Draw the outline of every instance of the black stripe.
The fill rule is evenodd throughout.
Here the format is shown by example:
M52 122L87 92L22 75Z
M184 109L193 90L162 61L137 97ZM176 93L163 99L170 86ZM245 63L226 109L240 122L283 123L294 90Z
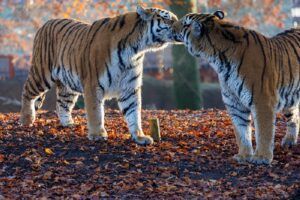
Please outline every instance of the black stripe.
M41 84L41 79L38 78L40 77L38 73L37 71L36 73L35 67L32 67L31 70L31 74L32 72L31 78L33 79L34 83L37 87L39 91L45 91L45 89L41 86L40 82ZM35 79L37 78L40 80Z
M127 116L133 113L134 111L135 113L135 109L130 110L132 111L126 113Z
M64 110L65 108L65 111L69 112L70 111L68 106L64 104L66 103L63 102L59 99L57 99L57 102L61 108L62 107Z
M241 84L240 85L238 91L238 95L240 98L242 90L244 85L245 79L245 77L244 77Z
M101 89L104 95L105 91L105 90L103 86L100 82L101 81L97 81L98 83L98 85Z
M68 82L70 83L70 87L74 90L76 91L77 87L76 89L76 85L73 79L73 77L69 70L66 70L66 76L69 81Z
M254 97L254 84L252 84L251 97L248 107L249 105L249 107L252 106Z
M298 48L296 47L294 46L293 42L290 41L289 38L286 38L286 41L289 43L293 50L295 55L297 56L298 62L299 64L300 62L300 57L297 51L297 49L299 49L299 46Z
M291 113L287 113L283 115L285 116L285 117L289 119L290 118L294 115Z
M245 38L247 43L247 47L249 47L249 43L250 45L249 40L249 33L247 31L243 31L245 32L243 38Z
M48 90L52 88L51 87L44 73L42 75L44 83L45 83L45 85Z
M57 22L54 26L51 31L51 39L52 37L51 46L51 50L53 55L54 55L54 51L55 51L54 45L57 44L57 36L56 38L54 37L58 35L55 34L55 31L58 26L59 25L64 22L70 20L68 19L61 19L63 20L59 20L55 21ZM53 41L54 39L55 38L56 43Z
M41 88L37 87L38 91L36 89L32 83L30 78L29 80L28 78L27 82L28 82L30 87L33 91L34 93L38 94L42 92L44 92L44 90L40 90L40 89ZM35 83L35 86L38 86L36 85Z
M117 19L115 19L115 21L113 25L113 26L110 31L114 31L121 18L122 17L117 17Z
M264 48L264 47L260 38L258 37L257 37L261 50L263 54L264 63L263 68L263 70L261 76L261 92L263 89L264 85L265 71L266 73L267 61L266 54Z
M122 47L121 41L122 43L122 39L118 44L118 48L117 52L120 66L119 64L119 67L122 72L125 68L126 68L124 62L122 58L122 54L121 56L122 52L122 48L121 45Z
M27 88L30 86L27 84L25 86L26 93L27 93L33 97L32 99L36 97L37 96L39 95L37 94L36 94L29 89L31 88Z
M287 57L288 61L289 72L290 74L290 78L289 83L290 81L289 88L289 92L287 92L287 94L288 96L291 92L295 81L294 78L293 74L293 70L289 54L289 51L285 48L284 49L286 52ZM285 45L283 46L285 47Z
M235 43L240 43L240 41L237 41L234 34L231 32L227 30L222 30L221 33L225 39L226 39Z
M77 95L76 94L64 92L64 93L59 92L61 93L57 94L60 96L58 97L65 98L73 98Z
M134 90L126 96L123 97L117 100L120 102L125 102L126 101L136 94L138 90Z
M81 32L82 34L81 30L83 30L82 28L82 24L79 24L78 29L77 27L76 32L71 42L70 41L70 45L66 54L69 59L69 63L70 73L73 74L73 69L76 65L76 58L75 53L72 52L74 52L74 48L76 48L76 44L75 40L76 42L78 38L78 34L79 36ZM73 66L72 61L73 61L75 66ZM77 70L75 67L75 71L77 72ZM74 55L74 57L71 56ZM75 56L75 60L74 58Z
M243 117L235 113L231 113L231 115L241 120L246 123L250 123L251 121L251 120L243 118Z
M68 39L71 35L73 32L73 30L77 28L79 24L78 23L74 23L74 24L70 26L68 30L64 33L61 39L59 46L59 51L61 48L63 43L65 42L65 43L62 50L61 56L60 58L62 67L65 67L63 60L64 61L63 57L64 59L64 53L68 44L69 40Z
M125 15L121 16L121 19L119 25L120 30L125 24Z
M112 80L111 74L108 66L106 62L105 63L106 69L109 83L109 86L111 86Z
M91 65L91 61L89 57L90 55L90 51L91 45L93 41L96 36L96 35L101 28L110 21L110 18L106 18L99 21L101 22L99 26L95 31L92 36L91 39L90 39L88 44L86 44L85 49L85 56L83 56L82 62L82 66L84 66L86 58L87 60L88 58L88 67L90 77L92 74ZM90 27L87 37L89 37L89 33L91 32L92 28L93 27ZM92 81L92 77L90 80Z
M234 25L226 23L227 24L220 24L221 27L226 28L231 28L236 27Z
M243 52L242 56L240 60L240 62L237 68L237 74L239 75L240 74L240 70L243 63L246 51L246 47Z
M126 114L128 111L138 105L134 102L133 101L130 105L123 109L123 115L127 115Z
M74 102L72 100L64 99L63 101L68 104L73 104Z
M50 89L50 85L47 80L45 76L45 68L43 62L44 62L43 59L45 50L45 46L44 41L46 36L44 36L44 32L46 27L45 25L42 29L41 35L39 35L41 41L38 42L38 47L35 47L35 50L40 53L36 56L41 59L39 61L41 71L36 73L35 74L39 76L39 80L44 84L46 88ZM33 68L35 69L33 70L39 70L37 69ZM39 46L41 48L38 48Z
M256 45L258 43L257 34L255 31L251 30L249 32L252 36L254 38Z
M250 111L248 110L242 110L235 105L227 104L229 103L224 103L226 106L233 110L236 110L240 112L241 113L246 114L250 114Z
M141 74L142 73L138 74L130 79L129 79L128 83L130 83L137 79Z
M74 68L77 75L79 75L78 71L79 72L76 54L75 53L71 55L73 55L74 64ZM83 38L85 30L86 31L85 27L83 27L81 32L79 34L74 42L74 44L78 44L78 42L79 38ZM79 47L81 47L81 44L80 44L79 43ZM73 48L73 52L74 50L76 48ZM81 42L82 40L79 42L82 43Z
M134 25L132 29L123 40L123 45L124 45L123 49L124 48L126 44L129 37L136 31L138 31L141 35L143 32L143 30L141 29L145 23L141 23L144 22L139 18L138 18Z
M59 35L64 28L69 24L73 22L74 21L70 20L60 28L56 34L57 35Z

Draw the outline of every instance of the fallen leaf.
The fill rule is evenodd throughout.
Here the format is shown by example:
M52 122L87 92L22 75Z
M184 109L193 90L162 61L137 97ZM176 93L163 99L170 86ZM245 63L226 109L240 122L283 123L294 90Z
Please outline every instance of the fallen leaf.
M2 154L0 154L0 163L3 162L4 162L4 160L5 156Z
M49 148L45 148L45 150L44 150L47 155L53 155L55 153Z

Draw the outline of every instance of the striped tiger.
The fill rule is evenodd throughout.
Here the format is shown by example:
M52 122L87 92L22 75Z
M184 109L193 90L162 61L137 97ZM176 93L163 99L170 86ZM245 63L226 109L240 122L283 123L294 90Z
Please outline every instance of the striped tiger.
M133 140L139 144L153 144L153 139L143 133L141 125L141 92L144 54L148 51L155 51L164 48L171 41L172 35L171 26L178 18L172 13L163 9L153 8L145 8L138 6L135 12L131 12L111 18L100 19L92 24L88 24L70 19L56 19L46 22L37 32L34 40L32 62L28 77L25 83L22 95L22 104L20 122L24 125L31 125L35 119L35 110L41 107L45 94L53 85L57 85L57 97L56 110L62 126L68 126L73 124L71 113L78 96L83 93L84 98L88 129L88 139L93 140L107 139L107 133L104 127L104 100L117 97L118 104L124 116Z
M287 118L287 132L282 142L282 146L291 146L296 144L299 130L300 74L300 29L294 29L288 30L273 37L269 38L253 30L250 30L223 20L224 14L221 10L211 14L188 14L173 24L173 32L174 39L184 43L188 50L193 56L206 58L212 64L214 69L217 73L220 81L223 100L230 115L235 128L236 141L239 148L238 154L233 157L240 162L250 162L258 164L269 164L273 161L274 138L276 113L282 110ZM252 148L251 113L255 127L256 148L254 153Z

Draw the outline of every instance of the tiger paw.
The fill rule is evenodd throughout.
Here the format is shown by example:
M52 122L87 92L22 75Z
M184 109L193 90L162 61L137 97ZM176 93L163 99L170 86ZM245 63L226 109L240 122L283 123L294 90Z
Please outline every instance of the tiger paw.
M72 118L71 119L63 120L60 121L61 125L61 126L66 127L72 127L74 124L74 122Z
M289 148L296 145L297 143L297 139L291 136L286 135L283 139L281 145L283 146L281 147L288 148Z
M270 165L273 159L272 156L264 156L254 155L253 157L252 155L250 162L254 164L261 165L261 164Z
M95 133L91 132L88 133L88 139L92 141L107 141L108 137L106 130L103 128L101 128L100 131Z
M19 121L22 125L27 126L28 126L32 125L35 120L35 117L33 115L27 114L21 114Z
M250 162L252 157L252 154L245 155L237 154L233 156L233 159L239 163L243 163Z
M134 138L133 139L137 144L142 145L149 145L153 144L153 140L152 137L145 135L141 136L137 136Z

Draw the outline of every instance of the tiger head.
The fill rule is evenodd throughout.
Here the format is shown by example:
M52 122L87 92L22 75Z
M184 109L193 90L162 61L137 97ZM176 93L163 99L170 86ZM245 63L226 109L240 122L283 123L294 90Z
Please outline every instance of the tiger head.
M193 56L200 56L201 50L206 52L210 50L213 51L214 46L211 46L211 40L218 41L222 28L223 20L224 16L224 12L220 11L216 11L215 13L211 14L207 14L191 13L186 15L182 18L173 24L173 36L175 41L179 42L183 42Z
M178 21L178 19L176 15L169 11L161 9L155 8L146 8L146 9L140 6L137 6L137 10L136 11L137 13L140 17L147 25L147 30L148 38L147 36L148 44L149 44L154 47L160 47L164 46L167 42L173 42L172 26L174 22Z

